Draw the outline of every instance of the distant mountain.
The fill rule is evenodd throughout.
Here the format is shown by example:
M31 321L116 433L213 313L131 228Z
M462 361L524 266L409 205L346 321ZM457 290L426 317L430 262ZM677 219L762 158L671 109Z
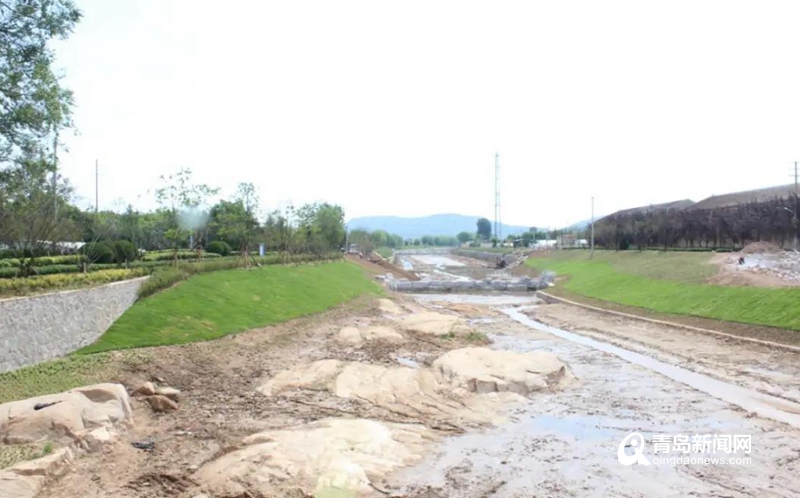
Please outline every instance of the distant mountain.
M436 236L449 235L454 236L463 231L475 233L477 229L477 220L481 217L456 214L437 214L432 216L418 217L378 216L354 218L347 223L348 229L384 230L389 233L398 235L404 238L415 238L427 235ZM502 235L517 234L527 231L530 227L502 224Z

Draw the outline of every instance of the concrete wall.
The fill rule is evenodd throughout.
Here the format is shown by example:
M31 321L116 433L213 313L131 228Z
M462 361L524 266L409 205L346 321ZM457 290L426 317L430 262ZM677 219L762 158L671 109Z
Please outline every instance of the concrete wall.
M99 287L27 297L0 300L0 372L8 371L65 355L94 342L135 302L138 289L147 277L108 284Z

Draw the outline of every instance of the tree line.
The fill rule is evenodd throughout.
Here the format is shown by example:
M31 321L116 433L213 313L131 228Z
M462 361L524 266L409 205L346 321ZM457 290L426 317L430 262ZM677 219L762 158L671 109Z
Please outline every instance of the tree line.
M794 197L784 198L777 197L769 200L744 202L737 205L710 209L677 208L616 214L605 217L595 223L595 239L597 244L603 247L622 250L630 248L738 248L754 241L771 241L782 246L792 241L798 228L794 219L797 202Z

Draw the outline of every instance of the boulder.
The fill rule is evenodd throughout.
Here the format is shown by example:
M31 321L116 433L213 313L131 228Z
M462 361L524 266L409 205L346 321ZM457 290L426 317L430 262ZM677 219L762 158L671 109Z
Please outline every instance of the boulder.
M440 383L449 384L452 388L478 393L501 392L511 392L525 396L537 391L554 388L568 381L571 377L565 366L554 354L543 352L519 352L496 350L485 348L464 348L448 352L433 362L432 366Z
M402 318L400 322L404 329L410 331L424 334L437 335L441 336L450 334L461 335L467 335L474 330L466 324L464 320L457 316L443 314L435 312L423 312L413 314Z
M163 386L165 387L160 387L156 389L155 394L166 397L178 403L181 392L177 389L171 387Z
M428 451L428 447L434 436L429 429L419 425L387 423L362 419L342 419L330 418L282 430L275 430L255 434L244 439L245 448L228 453L200 468L193 476L196 481L219 495L234 496L255 494L267 496L283 496L280 485L299 487L307 494L324 495L326 490L335 488L352 494L373 493L373 483L396 469L419 462Z
M42 396L0 405L0 436L5 444L18 444L33 443L49 440L65 443L77 442L86 434L95 428L102 427L110 428L132 421L132 414L128 394L123 386L118 384L99 384L76 389L59 394Z
M149 396L145 399L151 407L154 412L159 413L171 412L178 409L178 404L174 401L166 396L160 395L152 395L154 396Z
M146 382L132 392L133 395L137 395L148 396L156 394L156 385L152 382Z
M371 326L362 328L352 327L345 327L340 330L336 337L337 341L353 344L360 344L367 341L379 340L393 342L399 342L404 340L403 336L393 329L385 326Z
M74 458L73 452L68 448L60 448L50 454L34 460L25 461L0 471L0 497L5 498L34 498L45 485L48 479L62 475L68 470Z
M102 452L107 447L111 446L114 442L116 438L106 427L101 427L91 431L83 438L82 445L88 452Z

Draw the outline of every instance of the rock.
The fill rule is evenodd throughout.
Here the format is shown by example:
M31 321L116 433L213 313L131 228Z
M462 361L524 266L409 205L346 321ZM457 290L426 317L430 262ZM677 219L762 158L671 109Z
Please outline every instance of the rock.
M127 392L123 386L118 384L99 384L76 389L59 394L42 396L0 405L0 433L5 444L18 444L33 443L48 440L64 443L77 442L94 428L103 427L110 428L132 421L132 413ZM39 410L34 410L35 405L47 405L51 403L57 403Z
M389 327L383 326L370 326L361 328L353 327L345 327L340 330L336 337L337 341L353 344L360 344L366 341L380 340L384 341L397 342L404 340L403 336L395 330Z
M497 392L511 392L523 395L528 395L533 392L562 385L571 379L564 364L559 361L556 355L544 352L529 352L523 353L482 348L465 348L448 352L433 362L433 367L441 383L448 383L455 389L463 389L470 392L482 393Z
M0 497L5 498L34 498L44 486L48 479L62 475L67 471L74 458L73 452L68 448L61 448L48 455L38 459L21 462L9 468L0 471Z
M133 391L132 394L135 395L150 396L156 394L156 387L153 382L146 382Z
M103 426L89 432L83 439L83 446L90 452L101 452L105 448L113 444L115 438L109 430Z
M179 397L181 392L177 389L170 387L161 387L157 388L155 394L166 397L176 402L179 402Z
M243 494L244 489L266 496L282 495L277 487L284 482L300 487L306 493L323 495L326 489L337 488L359 495L373 492L372 481L381 478L396 469L419 462L427 452L434 437L430 430L420 425L387 423L362 419L325 419L308 424L255 434L244 439L245 448L227 454L201 467L193 477L198 483L223 496Z
M149 404L154 412L159 413L170 412L174 411L178 409L178 404L174 401L166 396L158 395L152 395L154 396L149 396L145 399Z
M410 315L399 320L406 330L423 334L438 335L446 335L450 334L461 335L467 335L474 330L466 324L460 317L433 312L423 312Z
M554 281L556 276L554 272L550 271L545 271L540 274L537 286L540 289L544 289L550 286Z

